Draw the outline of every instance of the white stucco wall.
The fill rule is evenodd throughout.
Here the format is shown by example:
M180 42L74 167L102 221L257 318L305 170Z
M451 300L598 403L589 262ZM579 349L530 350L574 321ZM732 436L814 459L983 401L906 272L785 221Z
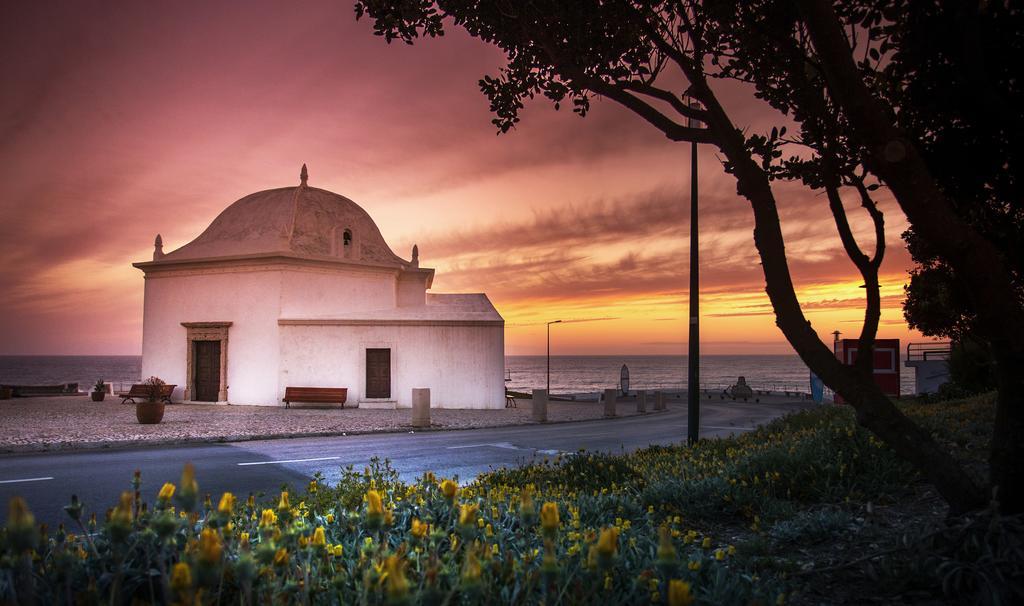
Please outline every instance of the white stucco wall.
M395 285L396 291L397 305L403 307L420 306L425 305L426 299L426 282L427 276L419 273L403 273L397 279Z
M339 269L323 270L299 268L290 268L282 273L281 306L281 317L321 317L345 313L394 308L396 303L395 274L387 271L368 271Z
M470 323L459 325L453 323L379 326L336 323L320 323L286 324L280 326L280 400L286 386L348 387L348 402L356 403L365 398L365 349L370 348L391 348L392 399L401 407L411 407L411 390L415 387L431 388L431 405L436 408L502 408L504 404L504 329L502 324Z
M145 280L142 377L157 376L169 383L178 384L172 399L181 400L186 382L187 346L186 329L181 322L233 322L228 332L227 369L228 403L278 405L277 393L279 360L277 319L280 314L281 271L236 271L229 272L164 274L152 271Z
M172 398L181 401L187 380L188 332L182 322L232 322L228 330L226 384L229 404L280 405L286 386L348 387L350 403L365 401L366 353L367 348L391 349L392 398L401 407L411 407L411 390L416 387L430 387L434 408L500 408L504 406L504 327L500 317L484 295L432 295L419 305L397 307L399 291L394 272L344 268L328 269L279 265L230 265L146 271L142 378L154 375L178 386ZM422 277L406 287L426 288Z

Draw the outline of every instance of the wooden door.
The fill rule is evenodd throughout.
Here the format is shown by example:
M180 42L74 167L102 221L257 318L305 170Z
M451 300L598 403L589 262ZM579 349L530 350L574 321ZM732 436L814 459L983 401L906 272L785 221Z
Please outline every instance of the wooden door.
M391 372L390 357L391 349L366 349L366 398L391 398Z
M193 399L197 401L208 401L213 402L218 401L218 396L220 384L220 341L194 341L194 392Z

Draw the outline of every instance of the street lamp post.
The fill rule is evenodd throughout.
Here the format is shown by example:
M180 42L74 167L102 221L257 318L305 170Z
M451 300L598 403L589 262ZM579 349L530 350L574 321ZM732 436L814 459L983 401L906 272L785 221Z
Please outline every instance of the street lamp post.
M700 414L699 383L699 262L698 227L698 151L697 144L694 140L691 144L690 232L689 285L689 326L688 349L688 382L687 386L688 404L688 444L695 444L699 438L699 420ZM699 127L700 123L690 118L689 127ZM691 100L691 108L697 104Z
M562 322L562 320L554 320L546 323L547 331L547 392L550 398L550 326L553 324Z

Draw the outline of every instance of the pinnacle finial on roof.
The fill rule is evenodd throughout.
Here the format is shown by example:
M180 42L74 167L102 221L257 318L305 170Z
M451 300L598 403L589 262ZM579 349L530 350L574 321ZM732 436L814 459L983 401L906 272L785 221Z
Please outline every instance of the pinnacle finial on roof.
M308 178L308 173L307 169L306 164L303 164L301 170L300 175L301 185L306 186Z
M154 243L154 249L153 260L157 260L161 259L164 255L163 250L163 244L161 235L157 233Z
M414 243L412 250L412 257L411 264L415 267L419 267L419 255L418 246Z

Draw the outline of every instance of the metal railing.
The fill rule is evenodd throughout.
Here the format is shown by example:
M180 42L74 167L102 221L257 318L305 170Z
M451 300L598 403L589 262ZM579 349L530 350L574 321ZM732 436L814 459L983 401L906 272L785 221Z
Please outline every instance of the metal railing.
M951 353L951 342L947 341L935 341L929 342L908 343L907 345L905 361L911 361L942 360L948 360Z

